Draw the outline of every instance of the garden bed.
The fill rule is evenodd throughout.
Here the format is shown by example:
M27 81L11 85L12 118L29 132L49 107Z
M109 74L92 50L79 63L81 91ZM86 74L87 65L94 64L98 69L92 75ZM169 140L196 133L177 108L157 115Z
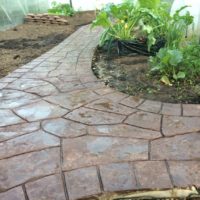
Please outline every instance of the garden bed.
M147 99L165 102L176 103L192 103L196 104L200 103L200 76L195 85L189 85L188 82L177 84L170 86L161 83L159 76L150 76L149 71L148 56L137 55L135 54L123 56L119 56L116 51L111 51L110 54L105 50L98 48L97 49L94 56L93 63L92 67L97 77L103 80L105 84L117 90L125 93L131 95Z
M5 76L17 68L29 62L33 59L39 56L44 53L58 44L79 28L81 26L90 23L95 17L95 13L92 11L88 11L86 12L81 12L77 13L72 17L64 17L69 21L69 25L45 24L37 24L33 23L27 24L23 24L11 29L6 31L0 32L0 78Z
M149 1L143 0L139 0L136 2L128 1L118 4L111 4L103 8L98 14L96 18L93 22L92 27L101 27L104 29L99 41L99 46L94 57L93 69L96 75L108 85L116 89L129 95L137 96L141 98L172 103L189 103L200 104L200 47L198 31L198 25L194 30L195 21L196 17L189 12L187 5L178 8L174 13L170 12L170 4L159 0L153 0Z

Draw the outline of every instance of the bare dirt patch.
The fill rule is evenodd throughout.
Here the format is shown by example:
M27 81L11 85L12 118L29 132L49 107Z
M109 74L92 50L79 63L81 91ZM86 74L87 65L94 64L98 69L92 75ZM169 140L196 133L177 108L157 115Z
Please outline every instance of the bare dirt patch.
M167 86L161 83L159 76L153 76L149 74L148 56L134 55L119 56L116 51L112 51L109 53L103 49L97 48L96 52L93 59L93 64L92 68L97 77L103 80L105 84L117 90L125 93L131 95L142 98L159 101L173 103L189 103L200 104L200 78L194 83L190 85L188 81L171 86Z

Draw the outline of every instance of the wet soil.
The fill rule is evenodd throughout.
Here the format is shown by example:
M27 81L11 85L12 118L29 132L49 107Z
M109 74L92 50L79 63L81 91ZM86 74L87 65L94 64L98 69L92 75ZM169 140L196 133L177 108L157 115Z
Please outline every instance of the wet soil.
M174 84L173 86L169 86L162 84L160 80L160 76L156 75L150 75L149 70L148 57L140 55L132 54L133 55L119 56L114 50L110 53L102 49L97 48L93 59L93 63L92 67L95 74L98 78L104 80L105 84L117 90L130 95L147 99L159 101L163 102L176 103L189 103L200 104L200 77L191 84L188 82L182 82L178 84Z
M31 61L55 46L65 39L82 25L89 24L95 17L95 13L92 11L88 11L86 12L81 12L77 13L72 17L64 17L69 21L69 25L45 24L29 23L20 25L16 27L9 30L3 31L0 32L0 78L5 76L17 68Z

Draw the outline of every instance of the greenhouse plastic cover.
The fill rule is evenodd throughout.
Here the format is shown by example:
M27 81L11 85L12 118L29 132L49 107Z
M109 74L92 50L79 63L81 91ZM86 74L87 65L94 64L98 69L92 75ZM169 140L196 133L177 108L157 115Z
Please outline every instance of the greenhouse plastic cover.
M56 0L1 0L0 1L0 30L4 30L11 27L15 26L23 22L24 16L28 13L42 13L47 12L48 8L50 7L52 2ZM79 11L86 10L93 10L97 7L100 7L108 3L119 3L123 1L121 0L72 0L74 9L77 10L81 10ZM68 3L71 1L67 0L57 0L55 1L59 3Z
M22 23L24 16L28 13L39 13L46 12L49 6L48 0L0 0L0 30L2 30L16 25Z
M8 28L13 27L23 22L24 16L28 13L43 13L47 12L48 8L50 7L53 0L0 0L0 30L4 30ZM76 10L80 11L87 10L93 10L97 8L101 8L104 5L108 3L119 3L123 1L124 0L72 0L73 6ZM56 0L56 1L57 2L64 3L68 3L71 1L67 0ZM164 0L170 2L174 0Z

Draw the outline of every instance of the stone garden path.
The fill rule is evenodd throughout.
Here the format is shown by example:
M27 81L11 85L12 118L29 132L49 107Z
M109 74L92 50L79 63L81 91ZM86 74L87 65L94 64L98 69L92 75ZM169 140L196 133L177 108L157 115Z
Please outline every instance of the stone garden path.
M0 79L0 200L73 200L107 192L116 191L150 189L163 189L167 188L193 186L200 187L200 105L190 105L170 104L140 99L128 96L106 87L93 74L91 70L91 63L94 49L98 42L99 30L90 31L89 26L84 26L59 45L43 55L18 69L4 78Z

